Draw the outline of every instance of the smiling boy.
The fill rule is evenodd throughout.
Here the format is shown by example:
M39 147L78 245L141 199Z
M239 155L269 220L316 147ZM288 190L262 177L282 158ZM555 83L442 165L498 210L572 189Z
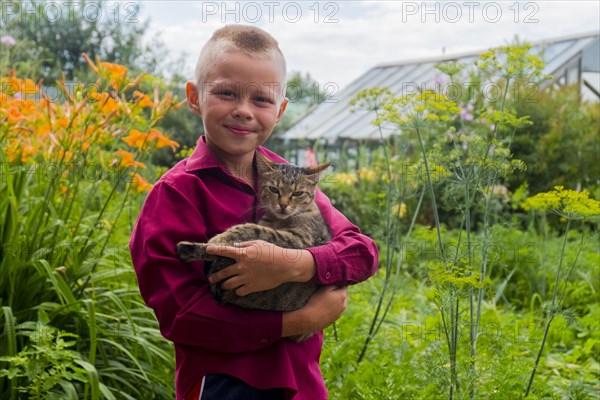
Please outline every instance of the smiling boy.
M376 245L335 209L320 191L316 196L316 202L331 230L333 239L325 245L298 251L292 259L284 249L262 241L246 242L243 247L226 247L214 249L215 254L236 258L236 263L211 276L211 281L228 280L222 285L226 289L238 288L235 292L240 296L275 287L285 282L315 282L323 286L302 309L285 313L251 310L220 304L211 296L203 263L185 264L175 256L176 243L185 240L204 242L234 225L258 220L256 152L276 162L286 161L262 147L281 118L287 103L284 92L286 72L285 60L275 40L267 33L255 27L235 25L217 30L202 50L197 64L195 81L187 83L186 92L190 110L202 118L205 135L201 137L192 156L178 163L158 181L146 200L132 234L130 248L142 296L156 314L162 334L175 344L177 399L228 400L268 399L321 400L328 396L319 367L319 361L323 340L322 330L339 318L346 305L347 292L345 286L363 281L373 274L378 266ZM289 336L319 332L301 343L286 340Z

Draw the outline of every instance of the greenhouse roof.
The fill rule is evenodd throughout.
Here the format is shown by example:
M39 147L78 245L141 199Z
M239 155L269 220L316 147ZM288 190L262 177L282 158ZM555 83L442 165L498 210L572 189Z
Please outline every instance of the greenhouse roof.
M432 88L442 75L434 66L445 61L456 61L462 63L472 63L483 51L471 53L384 64L373 67L338 93L335 97L320 104L299 120L288 130L279 137L285 140L313 140L320 139L332 143L340 139L375 140L381 137L378 128L372 125L373 115L360 112L352 113L348 102L361 90L373 87L388 87L397 96L416 91L418 87ZM545 86L582 81L582 89L600 98L600 35L596 32L574 36L557 38L533 43L532 51L542 56L545 63L544 72L553 76L552 80L546 82ZM390 135L391 131L384 131L384 135Z

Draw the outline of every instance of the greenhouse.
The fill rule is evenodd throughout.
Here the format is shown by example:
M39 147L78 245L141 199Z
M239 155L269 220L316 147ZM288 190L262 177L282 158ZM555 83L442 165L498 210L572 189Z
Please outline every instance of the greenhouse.
M422 59L378 65L367 71L338 93L332 95L301 118L288 130L278 138L287 146L294 148L296 152L289 155L295 162L303 163L305 149L316 144L335 151L354 146L358 143L367 143L380 140L379 129L371 124L372 116L364 113L353 113L348 103L359 91L372 87L387 87L397 96L413 93L420 90L432 90L436 88L448 91L453 87L441 79L442 74L435 68L438 64L451 61L468 64L476 60L484 50L465 54L440 56ZM525 102L539 91L552 86L570 85L579 82L582 99L589 101L600 101L600 35L597 32L551 39L533 43L532 53L540 56L545 64L544 73L552 76L540 85L523 85L519 94ZM488 96L498 96L497 88L490 86L477 87L475 81L462 86L462 91L475 89L486 91ZM383 130L384 135L394 134L392 130Z

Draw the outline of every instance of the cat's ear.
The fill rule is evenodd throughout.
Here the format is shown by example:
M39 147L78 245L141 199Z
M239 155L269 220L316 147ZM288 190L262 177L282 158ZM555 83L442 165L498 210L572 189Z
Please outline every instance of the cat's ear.
M324 163L312 166L304 167L302 169L303 174L307 176L310 179L316 184L319 181L320 173L331 165L331 163L327 162L329 163Z
M274 163L270 160L261 154L257 152L256 153L256 162L259 173L261 175L267 172L272 171L274 170L273 165Z

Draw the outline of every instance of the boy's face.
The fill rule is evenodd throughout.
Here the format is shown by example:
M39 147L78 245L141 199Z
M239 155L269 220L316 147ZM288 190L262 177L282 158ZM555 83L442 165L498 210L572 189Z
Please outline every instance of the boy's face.
M277 60L255 59L241 52L229 52L222 55L217 62L212 65L205 75L206 81L198 87L189 81L186 89L188 104L193 112L202 116L207 144L221 159L231 162L246 162L253 157L255 149L267 140L275 126L280 120L287 103L282 94L281 67Z

